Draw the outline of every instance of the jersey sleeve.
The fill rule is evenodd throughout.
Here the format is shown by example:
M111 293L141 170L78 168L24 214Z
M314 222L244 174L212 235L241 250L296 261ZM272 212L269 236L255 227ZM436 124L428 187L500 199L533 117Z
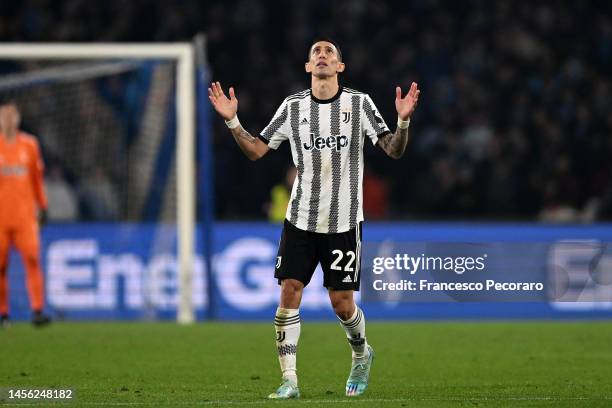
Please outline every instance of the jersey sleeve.
M365 136L369 137L373 144L375 145L381 137L383 137L391 133L388 127L368 94L363 98L362 113L362 128Z
M31 163L32 168L29 170L32 178L32 183L34 188L35 196L39 208L46 210L48 205L44 187L44 183L43 179L44 175L44 162L43 162L38 143L35 139L33 139L31 144L32 148L33 159Z
M272 149L277 149L282 142L288 139L290 132L290 125L288 116L288 104L286 98L277 110L272 120L262 131L259 137L265 143Z

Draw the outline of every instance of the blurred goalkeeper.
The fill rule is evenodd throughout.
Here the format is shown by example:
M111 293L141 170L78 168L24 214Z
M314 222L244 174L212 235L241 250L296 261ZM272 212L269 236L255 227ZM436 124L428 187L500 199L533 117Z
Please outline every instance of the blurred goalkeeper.
M403 155L408 141L408 125L419 98L419 91L414 81L404 97L400 87L396 87L395 104L398 116L397 128L392 134L368 94L338 85L338 76L345 68L340 49L335 42L323 38L312 43L304 69L311 76L311 88L286 97L269 124L257 137L252 136L240 123L237 117L238 103L234 89L229 87L229 99L218 82L212 84L209 90L209 97L215 109L225 120L236 142L248 158L256 160L262 157L271 149L277 149L283 141L289 141L297 174L287 211L277 257L274 276L281 286L280 302L274 321L278 354L282 375L281 386L268 398L277 399L299 398L296 358L301 328L299 309L304 287L308 285L318 263L322 266L324 286L328 289L330 301L352 349L352 363L345 390L347 396L359 396L366 390L374 355L373 349L366 340L364 312L354 302L354 291L359 290L360 274L362 208L363 148L366 140L379 147L390 157L397 159Z
M44 286L40 260L39 222L46 220L47 199L44 191L43 178L44 166L36 139L32 136L20 130L20 113L15 103L6 103L0 106L0 325L7 325L9 317L8 300L8 280L7 276L9 257L9 250L12 245L19 251L25 267L27 287L31 308L33 312L32 323L36 326L42 326L50 323L50 318L43 313L44 303Z

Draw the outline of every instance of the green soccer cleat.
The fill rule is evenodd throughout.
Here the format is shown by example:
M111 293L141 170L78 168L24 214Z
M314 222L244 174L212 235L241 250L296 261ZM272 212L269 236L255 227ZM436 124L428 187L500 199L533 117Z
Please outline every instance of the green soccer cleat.
M300 398L300 392L298 386L292 381L288 379L283 379L282 383L276 391L268 396L269 399L296 399Z
M355 360L352 365L350 374L346 384L346 396L359 396L364 393L368 385L369 375L374 357L374 350L368 345L369 356L366 361Z

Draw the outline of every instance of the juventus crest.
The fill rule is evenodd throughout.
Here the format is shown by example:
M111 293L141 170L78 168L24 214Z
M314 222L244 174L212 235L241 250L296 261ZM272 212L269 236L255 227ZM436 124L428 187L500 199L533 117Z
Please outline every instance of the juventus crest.
M351 116L351 112L349 111L346 111L342 112L342 122L345 123L349 123Z

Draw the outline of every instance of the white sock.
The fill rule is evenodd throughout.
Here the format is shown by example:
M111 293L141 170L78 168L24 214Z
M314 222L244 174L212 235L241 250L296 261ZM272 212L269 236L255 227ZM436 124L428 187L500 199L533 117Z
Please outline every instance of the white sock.
M297 376L296 363L297 347L299 339L301 326L299 313L299 309L287 309L278 307L276 312L274 324L276 332L276 343L279 357L279 361L282 373L282 377L294 381L297 385Z
M339 317L342 326L346 333L348 341L352 349L352 355L353 359L367 358L369 356L369 352L367 348L367 342L365 332L365 318L361 309L357 305L351 318L345 321L344 321Z

